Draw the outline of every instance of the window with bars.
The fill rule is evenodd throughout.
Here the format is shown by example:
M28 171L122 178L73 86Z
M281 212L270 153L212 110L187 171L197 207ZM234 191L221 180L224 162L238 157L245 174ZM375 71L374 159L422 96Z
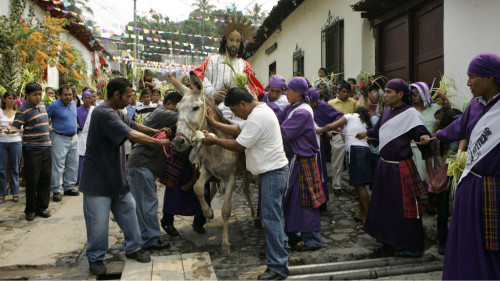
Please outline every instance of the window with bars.
M340 79L345 79L343 74L344 70L344 20L337 17L338 18L333 19L329 10L327 22L322 29L322 65L327 69L327 75L331 74L332 72L337 73L341 73L339 76Z
M296 48L293 54L293 76L304 76L304 51L296 45Z
M276 62L274 62L270 64L269 67L269 77L271 77L275 75L276 73Z

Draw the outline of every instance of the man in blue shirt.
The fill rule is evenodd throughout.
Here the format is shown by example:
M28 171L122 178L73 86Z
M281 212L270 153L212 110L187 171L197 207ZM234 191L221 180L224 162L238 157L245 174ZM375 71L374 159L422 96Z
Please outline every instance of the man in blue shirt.
M78 156L77 151L78 147L77 128L77 117L76 104L73 100L73 93L70 86L62 86L59 90L59 99L49 105L47 109L47 113L52 125L51 139L54 149L52 149L52 167L51 190L53 194L53 201L58 202L62 200L61 193L61 176L63 181L62 187L64 191L64 195L74 196L78 196L79 192L73 189L77 181L78 173ZM61 174L64 169L64 175Z

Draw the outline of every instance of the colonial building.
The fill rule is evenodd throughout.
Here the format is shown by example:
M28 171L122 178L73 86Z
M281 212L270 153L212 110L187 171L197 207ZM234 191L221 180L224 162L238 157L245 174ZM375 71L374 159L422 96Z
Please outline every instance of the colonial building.
M496 15L500 9L500 1L493 0L304 0L281 0L272 10L257 34L256 43L248 45L248 50L252 56L248 59L257 75L265 85L271 73L278 73L287 78L297 75L303 75L310 79L316 78L318 67L325 67L329 72L342 73L343 78L354 77L361 72L379 73L391 78L399 77L409 81L425 81L431 85L435 77L437 86L442 73L454 79L458 90L455 104L459 104L471 96L468 88L466 71L468 64L473 57L482 52L494 52L500 55L500 37L494 35L494 28L500 24L500 18Z

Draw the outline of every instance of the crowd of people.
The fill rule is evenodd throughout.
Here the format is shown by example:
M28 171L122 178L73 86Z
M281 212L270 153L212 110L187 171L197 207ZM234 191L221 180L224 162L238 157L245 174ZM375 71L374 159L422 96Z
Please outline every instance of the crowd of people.
M356 82L353 77L334 85L323 67L318 72L319 79L311 84L305 77L293 77L288 82L280 75L273 75L265 88L256 78L242 51L246 33L228 28L222 38L220 54L209 58L195 70L203 85L205 95L212 99L228 122L217 122L212 111L206 111L208 125L236 138L220 139L207 134L202 141L204 145L217 145L229 150L245 152L247 170L258 177L260 212L265 228L267 269L259 278L266 280L287 278L290 251L316 251L322 247L320 213L326 210L326 201L343 193L342 175L348 172L350 185L357 191L360 210L347 218L358 223L355 227L375 237L374 254L419 257L424 254L423 210L437 215L438 252L445 255L443 279L500 279L500 225L497 220L500 210L500 163L497 156L500 151L497 129L499 125L500 57L491 53L480 54L470 63L468 84L474 97L463 113L444 102L442 107L434 103L429 85L424 82L408 83L401 79L393 79L370 89L366 95L357 93ZM194 216L193 230L203 235L205 220L192 186L198 175L189 151L182 153L171 148L178 118L177 106L183 95L174 91L162 92L155 88L150 70L139 83L140 103L131 82L122 77L109 80L106 101L86 87L80 93L72 86L62 86L57 92L57 99L53 98L54 89L33 82L26 85L22 99L10 91L3 95L0 113L0 203L5 203L8 185L14 202L19 202L19 166L23 161L26 192L25 220L32 221L37 216L47 218L51 216L48 210L51 192L54 203L63 200L63 196L77 196L82 192L88 243L86 252L91 272L98 275L105 274L104 256L108 248L108 219L111 212L124 234L126 257L143 263L151 260L145 250L161 250L171 246L160 239L161 227L172 237L180 234L174 226L174 215ZM446 174L446 160L461 150L469 153L466 167L456 190L451 224L448 230L450 198L449 178ZM243 88L237 87L224 61L229 59L236 73L246 73L249 83ZM156 183L157 179L166 186L162 219L158 219L158 199ZM436 202L423 208L421 198L425 193ZM328 185L328 161L331 166L332 189ZM132 143L132 149L127 157L124 142ZM181 82L189 88L189 77ZM42 101L42 90L50 102Z

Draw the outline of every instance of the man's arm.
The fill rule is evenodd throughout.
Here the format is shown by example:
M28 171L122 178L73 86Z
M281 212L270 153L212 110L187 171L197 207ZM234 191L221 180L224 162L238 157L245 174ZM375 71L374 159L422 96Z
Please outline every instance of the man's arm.
M233 136L237 136L241 133L241 129L238 125L232 124L226 124L219 122L215 120L215 115L210 107L207 108L207 113L206 117L209 124L210 125L216 129L226 134Z
M138 123L136 123L136 125L135 130L144 134L149 135L153 135L158 133L162 131L166 131L165 132L168 137L171 133L171 129L166 127L161 129L161 130L148 127Z
M144 134L141 132L136 130L132 130L127 134L126 138L131 141L135 143L146 144L152 144L162 146L170 146L173 144L167 139L157 139Z
M223 139L211 137L210 135L206 134L204 139L202 141L203 144L208 146L212 145L216 145L228 150L238 152L242 152L246 150L246 148L233 139Z

